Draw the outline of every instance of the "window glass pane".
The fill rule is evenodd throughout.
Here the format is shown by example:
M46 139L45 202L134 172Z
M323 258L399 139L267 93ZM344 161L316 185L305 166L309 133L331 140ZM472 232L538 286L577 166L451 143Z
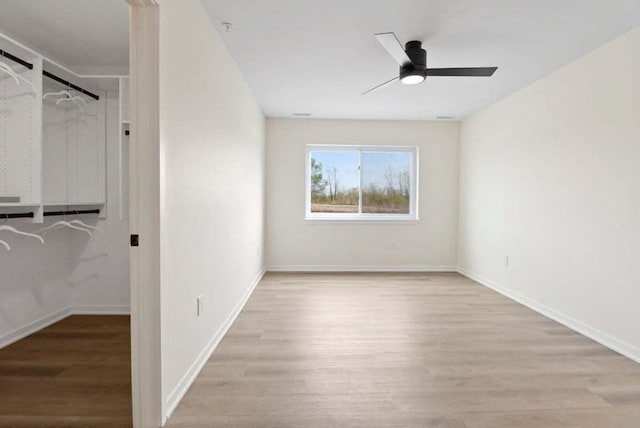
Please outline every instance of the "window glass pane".
M310 177L311 213L358 213L359 199L359 151L314 150L310 154Z
M362 184L363 188L362 195L362 213L393 214L410 214L411 152L363 152L362 157L362 167L363 171Z

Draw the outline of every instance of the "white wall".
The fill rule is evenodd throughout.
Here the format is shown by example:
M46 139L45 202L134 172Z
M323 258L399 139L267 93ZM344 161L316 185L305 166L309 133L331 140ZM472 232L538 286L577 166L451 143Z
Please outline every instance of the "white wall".
M70 255L71 237L68 230L49 234L44 245L31 238L27 239L7 232L0 232L0 238L10 244L12 250L8 253L4 247L0 247L0 348L34 331L64 315L70 306L72 290L68 280L72 268ZM31 232L52 222L36 227L17 220L10 220L7 224L27 232Z
M267 119L267 259L268 269L281 270L454 270L456 265L458 162L459 123L453 122L275 119ZM305 221L305 148L307 144L400 145L419 146L419 221L415 223L389 223L319 222Z
M640 29L636 29L464 121L461 128L460 237L459 263L465 272L485 282L640 361L640 186ZM504 266L504 255L509 255L509 267Z
M160 9L160 137L162 162L161 169L161 189L162 331L162 379L165 414L171 412L223 332L245 296L262 273L264 161L264 117L248 86L198 0L163 0ZM204 295L204 311L199 318L196 314L196 300L198 295Z
M107 194L106 219L88 221L92 216L85 216L84 221L102 229L105 233L94 233L93 237L78 233L73 233L73 244L71 254L72 273L69 281L72 288L72 305L75 311L82 312L129 313L130 284L129 273L129 237L128 202L126 197L120 198L121 190L125 192L128 185L128 177L124 177L123 188L120 187L121 161L127 162L127 158L120 159L119 135L120 131L119 114L119 93L111 90L106 97L106 152ZM123 153L128 149L125 145ZM121 211L120 203L124 204ZM125 167L123 174L127 172Z

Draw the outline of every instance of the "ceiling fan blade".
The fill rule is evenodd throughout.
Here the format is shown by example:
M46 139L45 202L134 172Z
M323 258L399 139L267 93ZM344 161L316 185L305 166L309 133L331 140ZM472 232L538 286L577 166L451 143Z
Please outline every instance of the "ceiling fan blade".
M380 43L397 62L401 66L412 62L406 53L402 45L397 38L393 32L387 33L378 33L374 35Z
M427 68L427 76L458 76L481 77L491 77L497 69L499 67L474 67L470 68Z
M362 95L364 95L377 89L382 87L399 79L399 77L395 77L383 83L369 89L362 93Z

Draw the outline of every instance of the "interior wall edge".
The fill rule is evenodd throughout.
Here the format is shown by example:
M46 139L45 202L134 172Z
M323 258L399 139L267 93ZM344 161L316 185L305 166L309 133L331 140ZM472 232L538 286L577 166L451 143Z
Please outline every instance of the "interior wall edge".
M170 392L164 404L164 410L163 423L168 420L185 395L208 360L237 318L267 271L264 266L256 277L245 291L241 298L226 319L201 352L188 370L183 376L176 387Z
M553 320L582 335L587 337L612 350L640 364L640 349L617 338L601 331L581 321L571 317L522 294L501 285L496 282L483 277L463 267L458 267L457 272L482 285L548 318Z

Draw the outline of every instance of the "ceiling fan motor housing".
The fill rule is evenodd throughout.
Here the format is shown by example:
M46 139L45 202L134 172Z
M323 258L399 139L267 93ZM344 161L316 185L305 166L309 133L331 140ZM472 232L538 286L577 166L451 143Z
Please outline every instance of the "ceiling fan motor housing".
M408 41L405 46L405 51L412 63L403 64L400 68L400 79L402 80L409 76L421 76L423 79L426 78L426 51L422 47L422 43L419 41Z

